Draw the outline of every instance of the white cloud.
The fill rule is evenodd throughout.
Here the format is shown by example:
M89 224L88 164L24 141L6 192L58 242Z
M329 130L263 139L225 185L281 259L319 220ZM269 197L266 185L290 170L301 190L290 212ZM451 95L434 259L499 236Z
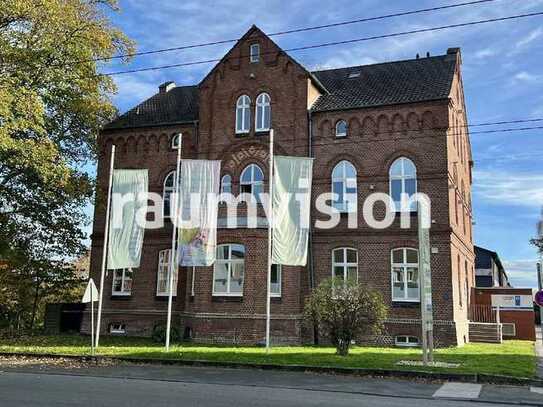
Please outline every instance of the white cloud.
M514 76L514 80L516 81L527 82L534 82L538 81L539 77L538 75L535 75L525 71L521 71Z
M474 171L474 185L473 189L475 195L494 205L509 205L525 207L540 207L543 203L543 174L531 173L516 173L501 171Z
M536 259L530 259L528 260L504 260L503 265L507 273L510 282L514 287L523 288L537 288Z
M482 59L494 56L498 54L498 50L497 50L493 48L489 47L476 51L475 54L475 58L480 59Z
M531 43L540 37L543 33L543 29L540 27L531 31L529 34L522 38L516 43L516 47L517 49L522 48Z

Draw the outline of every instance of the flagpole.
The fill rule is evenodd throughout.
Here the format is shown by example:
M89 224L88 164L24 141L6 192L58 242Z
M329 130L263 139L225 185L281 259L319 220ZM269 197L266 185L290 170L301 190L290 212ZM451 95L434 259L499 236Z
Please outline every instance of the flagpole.
M169 292L168 295L168 309L167 314L166 337L165 349L168 353L170 345L171 321L173 294L173 277L175 268L178 267L177 261L176 240L177 235L178 209L178 203L180 171L180 167L182 144L182 133L178 133L179 139L177 150L177 154L174 192L173 197L173 204L170 211L170 218L172 222L172 246L170 256L170 261L168 281Z
M112 145L110 160L110 167L108 189L106 209L106 214L104 234L102 259L100 280L99 299L96 331L95 340L95 348L98 348L99 343L101 320L105 273L106 269L107 252L107 248L109 232L110 209L112 184L114 167L115 145Z
M93 357L95 353L94 332L94 299L93 288L91 284L90 288L91 306L91 354Z
M267 275L266 307L266 350L269 351L271 346L270 341L270 330L271 308L271 279L272 257L272 237L273 215L273 171L274 161L273 157L274 151L273 152L274 138L274 130L271 128L270 133L269 160L269 179L268 222L268 252Z

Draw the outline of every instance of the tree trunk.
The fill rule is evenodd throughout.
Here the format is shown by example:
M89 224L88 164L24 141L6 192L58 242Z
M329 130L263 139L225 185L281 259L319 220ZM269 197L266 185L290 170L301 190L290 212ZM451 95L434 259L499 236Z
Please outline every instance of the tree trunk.
M37 310L37 307L39 295L39 287L40 283L39 279L36 279L36 285L35 289L34 300L32 310L30 325L30 332L32 333L34 326L35 318Z
M336 347L336 353L341 356L348 356L349 352L350 340L340 339L339 338Z

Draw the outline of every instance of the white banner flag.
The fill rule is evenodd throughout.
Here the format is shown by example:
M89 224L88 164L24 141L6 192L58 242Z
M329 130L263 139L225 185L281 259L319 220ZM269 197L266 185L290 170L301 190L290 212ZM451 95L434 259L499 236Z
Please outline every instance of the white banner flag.
M305 265L307 261L310 207L313 158L297 157L274 156L273 196L273 216L272 263L287 265Z
M184 266L209 266L214 263L216 255L216 236L218 209L218 204L217 200L220 186L220 161L202 160L184 160L181 163L179 195L181 222L178 226L179 230L178 243L179 265Z
M141 255L145 225L144 216L139 221L135 218L137 213L145 213L147 205L148 179L148 169L134 170L114 170L112 189L112 206L109 230L107 269L139 268Z

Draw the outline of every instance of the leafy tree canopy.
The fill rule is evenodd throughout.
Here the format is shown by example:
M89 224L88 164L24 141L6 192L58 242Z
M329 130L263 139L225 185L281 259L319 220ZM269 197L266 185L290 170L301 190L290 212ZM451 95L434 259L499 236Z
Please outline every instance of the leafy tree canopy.
M0 258L10 263L10 270L27 268L33 263L40 270L63 268L57 263L65 258L78 256L83 248L81 226L89 221L82 210L93 194L93 180L82 168L95 159L97 134L102 125L113 117L116 112L110 98L117 88L110 77L98 74L102 64L96 61L119 54L129 54L134 51L132 42L108 20L107 13L116 10L116 0L2 0L0 4Z

